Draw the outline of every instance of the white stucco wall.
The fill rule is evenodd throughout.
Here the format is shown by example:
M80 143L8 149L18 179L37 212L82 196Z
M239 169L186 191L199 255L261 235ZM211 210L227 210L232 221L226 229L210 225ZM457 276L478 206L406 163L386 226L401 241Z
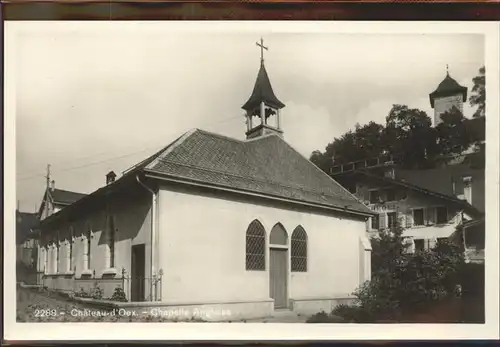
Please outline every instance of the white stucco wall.
M167 190L165 186L159 193L158 266L164 271L162 301L191 303L202 302L220 302L262 300L269 299L269 247L266 256L266 271L245 271L245 251L246 231L249 224L255 219L259 220L265 227L268 245L270 231L275 224L281 222L288 234L288 244L294 228L301 224L308 236L308 271L304 273L289 273L289 299L334 297L349 294L360 284L360 264L365 263L360 258L360 236L365 233L365 222L328 216L317 213L295 211L276 206L268 206L253 202L232 200L218 196Z
M77 281L74 286L78 291L83 271L95 272L96 278L100 278L109 270L106 266L107 246L105 234L107 228L106 218L113 214L115 221L115 263L114 268L116 272L115 278L121 278L123 267L126 271L126 277L131 275L131 246L139 244L145 244L145 276L150 278L151 256L151 197L144 194L115 200L109 202L110 210L109 216L104 210L92 212L82 211L78 219L70 222L62 222L52 226L50 230L44 230L40 245L40 249L47 245L47 240L55 239L58 231L60 242L58 272L56 272L56 247L47 248L47 266L45 272L51 275L62 275L68 272L68 257L70 228L72 227L74 236L72 249L73 259L70 272ZM89 228L91 230L90 263L89 269L85 269L85 262L84 251ZM44 271L44 250L39 251L39 271ZM150 295L149 287L145 285L145 296ZM130 285L129 280L125 285ZM130 294L129 289L125 293Z

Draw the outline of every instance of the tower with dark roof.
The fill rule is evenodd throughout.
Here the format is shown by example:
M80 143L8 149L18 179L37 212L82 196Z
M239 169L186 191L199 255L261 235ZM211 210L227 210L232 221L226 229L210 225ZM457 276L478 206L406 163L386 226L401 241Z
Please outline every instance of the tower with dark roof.
M261 43L256 44L261 47L261 58L260 67L254 87L251 95L242 108L246 111L245 114L247 126L247 130L246 135L248 139L254 138L271 133L275 133L282 136L283 132L281 128L281 109L286 106L276 96L271 85L269 77L265 68L263 56L263 49L268 49L264 46L261 38ZM254 117L257 117L257 123L254 124Z
M433 92L429 94L430 102L431 106L434 110L434 126L436 126L442 122L441 115L454 107L463 112L463 102L466 102L467 98L467 87L462 86L454 79L449 74L448 70L444 79Z

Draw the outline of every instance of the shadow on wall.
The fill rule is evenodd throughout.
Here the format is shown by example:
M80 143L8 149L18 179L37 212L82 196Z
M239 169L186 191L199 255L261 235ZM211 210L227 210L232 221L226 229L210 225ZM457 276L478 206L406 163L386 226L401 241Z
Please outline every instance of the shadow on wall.
M112 211L116 211L113 219L109 219L106 215L106 219L102 221L102 230L105 231L113 224L113 228L119 232L115 232L115 242L136 238L139 234L141 230L145 225L146 219L148 218L150 210L150 201L145 194L136 193L127 197L123 197L117 202L113 204ZM106 232L102 232L98 241L98 245L102 245L108 242Z

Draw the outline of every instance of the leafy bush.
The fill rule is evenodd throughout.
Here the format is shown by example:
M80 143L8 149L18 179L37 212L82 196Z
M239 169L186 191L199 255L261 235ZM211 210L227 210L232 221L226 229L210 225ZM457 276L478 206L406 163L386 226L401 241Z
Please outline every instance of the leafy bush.
M439 240L433 249L421 251L411 254L406 251L402 236L402 227L382 232L376 237L372 239L372 280L363 284L353 293L357 298L356 305L363 309L366 315L362 320L375 318L380 319L397 319L403 312L412 312L421 308L428 307L433 303L459 295L457 290L460 282L460 274L464 265L463 254L459 247L447 240Z
M112 296L110 299L112 301L126 302L129 300L127 300L125 292L124 292L123 288L119 287L116 287Z
M345 320L341 317L331 314L330 315L323 311L320 312L315 314L310 317L306 320L306 323L343 323L344 321Z
M92 290L91 296L93 299L97 299L99 300L103 299L103 289L98 286L96 286L93 291Z
M332 311L331 315L334 316L341 317L345 322L364 323L369 323L374 321L373 317L368 310L362 307L355 305L350 305L340 304L335 307Z
M91 295L82 288L84 287L81 287L80 290L74 293L74 297L85 298L91 298Z

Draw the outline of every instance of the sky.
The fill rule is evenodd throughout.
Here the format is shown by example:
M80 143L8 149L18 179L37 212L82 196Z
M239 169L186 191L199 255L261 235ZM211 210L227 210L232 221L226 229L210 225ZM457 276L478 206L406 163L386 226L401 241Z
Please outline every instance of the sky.
M11 74L15 88L16 154L16 193L21 211L33 212L40 204L44 190L46 165L51 163L51 176L57 188L89 193L105 185L105 174L113 169L120 177L122 171L135 164L193 127L203 129L244 140L246 129L242 106L251 94L259 66L260 50L255 43L262 37L269 50L264 52L265 65L276 95L286 106L281 113L285 140L306 157L314 150L323 150L328 143L355 126L373 121L383 123L393 104L403 104L426 111L429 116L433 115L428 96L445 77L448 63L450 75L462 85L472 89L472 79L484 63L484 37L479 34L410 34L300 33L220 31L216 33L190 32L176 32L169 29L168 24L156 25L154 30L138 25L131 30L122 30L118 24L112 23L97 30L89 23L69 30L63 26L45 26L44 30L28 24L17 31L11 47ZM464 114L469 118L474 111L467 102L464 106Z

